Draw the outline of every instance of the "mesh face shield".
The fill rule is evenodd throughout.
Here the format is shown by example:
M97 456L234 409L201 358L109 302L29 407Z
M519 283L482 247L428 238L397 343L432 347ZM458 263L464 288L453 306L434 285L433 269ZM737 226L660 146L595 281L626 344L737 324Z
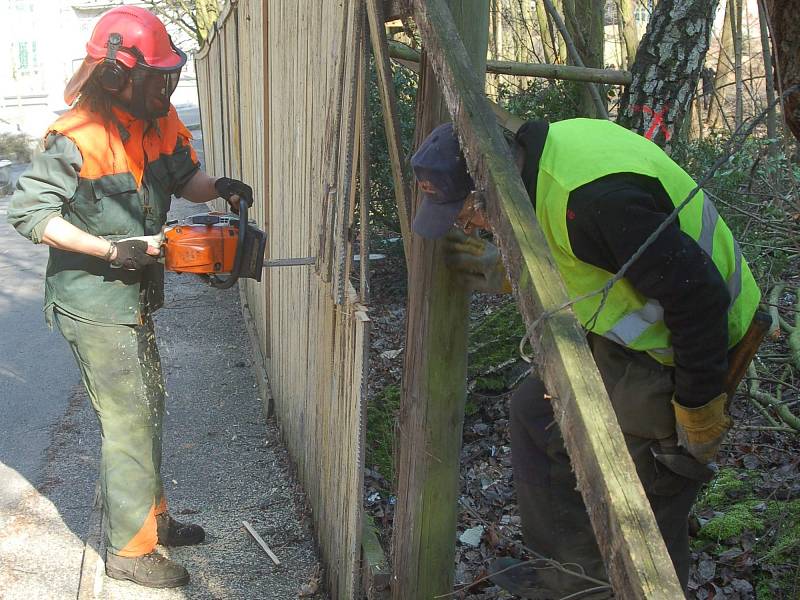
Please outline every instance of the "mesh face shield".
M167 93L168 97L171 97L178 85L181 74L182 69L178 69L177 71L168 72L164 74L165 80L165 89Z
M131 72L132 90L132 98L130 108L131 114L137 118L149 120L166 116L169 112L170 98L177 86L181 75L181 68L169 71L155 69L138 63Z
M186 55L172 43L171 38L169 42L173 53L179 57L179 63L177 67L163 68L148 64L139 50L132 47L131 51L137 58L137 62L131 72L131 78L133 85L131 107L131 114L137 118L148 119L160 118L168 114L170 103L170 98L178 85L183 65L186 61Z

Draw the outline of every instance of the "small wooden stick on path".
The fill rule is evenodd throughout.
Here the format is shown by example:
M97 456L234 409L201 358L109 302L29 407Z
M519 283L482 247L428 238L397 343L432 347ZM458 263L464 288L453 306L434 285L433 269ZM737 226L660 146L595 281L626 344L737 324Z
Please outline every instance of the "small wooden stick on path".
M261 537L247 521L242 521L242 523L247 530L251 535L263 549L274 563L276 565L281 565L280 561Z

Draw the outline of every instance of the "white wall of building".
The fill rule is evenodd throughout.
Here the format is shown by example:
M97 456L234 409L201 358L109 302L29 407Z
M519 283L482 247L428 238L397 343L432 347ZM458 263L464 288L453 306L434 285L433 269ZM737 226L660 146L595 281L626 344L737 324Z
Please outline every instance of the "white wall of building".
M64 87L85 56L85 45L99 15L114 6L121 4L140 4L142 2L97 0L72 1L68 0L0 0L0 21L3 25L3 33L0 37L0 131L22 131L39 138L58 114L68 108L63 99ZM173 97L173 103L177 105L198 105L193 60L190 56L181 78L181 82ZM183 47L188 55L191 48Z

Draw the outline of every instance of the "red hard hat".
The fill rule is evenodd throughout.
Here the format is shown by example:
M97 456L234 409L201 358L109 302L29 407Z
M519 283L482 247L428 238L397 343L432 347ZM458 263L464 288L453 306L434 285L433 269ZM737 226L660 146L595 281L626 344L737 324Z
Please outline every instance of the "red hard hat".
M133 68L137 63L155 69L172 71L181 68L186 62L186 55L174 46L161 20L148 10L135 6L124 5L113 8L102 15L98 21L86 46L88 57L101 60L107 56L110 36L115 33L120 35L122 40L115 58L127 68Z

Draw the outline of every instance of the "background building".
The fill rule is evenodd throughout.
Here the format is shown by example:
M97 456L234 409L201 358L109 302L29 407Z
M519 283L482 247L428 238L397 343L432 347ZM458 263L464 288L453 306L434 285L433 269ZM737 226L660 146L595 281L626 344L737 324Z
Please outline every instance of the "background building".
M5 25L0 44L0 132L20 131L38 138L59 113L67 109L63 99L64 87L85 56L85 44L99 15L113 6L127 4L146 5L140 2L115 2L92 0L79 2L67 0L0 0L0 22ZM186 36L173 34L174 41L190 56L172 101L177 106L197 106L197 98L193 56L194 44L186 42Z

